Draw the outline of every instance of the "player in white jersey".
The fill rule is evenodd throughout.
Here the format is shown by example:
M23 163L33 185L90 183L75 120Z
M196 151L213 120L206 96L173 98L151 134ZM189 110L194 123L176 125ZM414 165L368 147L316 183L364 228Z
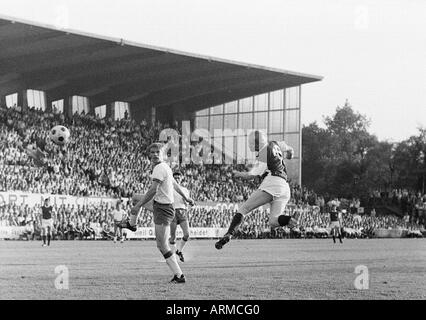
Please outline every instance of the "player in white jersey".
M180 226L183 232L182 238L177 245L176 249L176 253L179 257L182 262L184 262L183 250L190 236L189 231L189 224L187 214L187 207L186 203L182 197L175 191L174 195L175 197L174 207L175 209L175 217L171 224L171 229L170 244L173 248L176 244L176 237L177 225L181 225ZM182 176L180 172L174 172L173 177L180 186L182 181ZM188 189L182 186L181 187L182 191L190 198L190 193Z
M119 239L122 244L124 240L122 230L122 225L127 215L126 210L122 209L122 205L120 201L118 201L116 205L116 207L112 212L113 217L114 221L114 236L113 240L115 244L117 240L117 234L119 237Z
M153 166L153 171L151 176L153 181L148 191L131 210L130 218L125 227L132 231L136 231L136 225L137 217L142 207L149 203L151 199L154 199L153 206L153 213L155 228L155 232L157 247L165 259L167 264L174 274L171 283L184 283L186 280L178 263L175 254L171 249L169 245L170 231L170 225L174 218L175 213L173 205L174 201L174 189L183 197L183 199L187 202L193 205L194 201L185 194L173 178L173 174L171 169L167 163L163 162L164 151L162 143L153 143L146 149Z

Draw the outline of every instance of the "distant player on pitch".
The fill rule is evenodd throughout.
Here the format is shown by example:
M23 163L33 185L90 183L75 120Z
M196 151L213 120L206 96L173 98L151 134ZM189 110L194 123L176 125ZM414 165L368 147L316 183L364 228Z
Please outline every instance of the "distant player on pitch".
M340 243L344 243L342 242L341 227L343 226L342 219L342 214L340 210L337 210L338 204L339 203L335 200L334 200L329 203L331 208L330 211L330 225L333 242L336 243L336 235L338 236Z
M46 237L47 239L47 245L50 246L50 242L52 233L53 225L53 220L52 216L53 208L50 204L50 198L46 198L44 202L44 204L41 208L42 213L41 222L41 233L43 242L42 246L45 247L46 245Z
M122 244L124 240L122 230L122 226L123 222L127 215L126 211L122 208L121 200L116 203L116 208L114 209L112 213L114 221L114 236L113 240L115 244L117 240L117 235Z
M163 145L160 143L153 143L146 149L153 167L153 171L151 176L153 181L148 191L137 203L131 210L130 218L125 227L132 231L137 231L136 225L137 217L142 207L153 199L153 215L155 227L155 232L157 247L165 259L167 264L174 274L171 283L185 283L186 280L179 265L175 254L171 249L169 245L170 231L170 225L174 218L175 212L173 205L175 201L174 196L174 189L178 192L185 201L193 205L194 201L185 194L180 186L174 181L172 170L166 162L163 162Z
M178 256L183 263L184 261L183 250L190 236L189 231L189 224L187 214L187 206L184 200L181 195L175 191L174 194L175 200L174 204L175 212L175 217L171 224L171 228L170 245L175 248L176 242L176 237L177 225L181 225L180 226L183 232L183 236L177 246L175 251ZM176 181L180 186L182 190L189 199L190 193L188 189L180 185L182 181L182 176L180 172L176 172L172 175Z

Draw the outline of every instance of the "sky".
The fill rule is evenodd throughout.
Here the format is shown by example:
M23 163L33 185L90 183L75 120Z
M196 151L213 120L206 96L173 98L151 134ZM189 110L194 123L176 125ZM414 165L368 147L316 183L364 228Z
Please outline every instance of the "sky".
M323 81L302 85L302 123L306 125L315 121L323 127L323 117L330 116L348 100L354 110L366 116L371 121L369 131L383 141L398 142L418 134L418 127L426 127L426 1L422 0L326 0L264 0L260 1L242 0L75 0L0 0L0 14L65 28L193 53L287 70L323 76Z

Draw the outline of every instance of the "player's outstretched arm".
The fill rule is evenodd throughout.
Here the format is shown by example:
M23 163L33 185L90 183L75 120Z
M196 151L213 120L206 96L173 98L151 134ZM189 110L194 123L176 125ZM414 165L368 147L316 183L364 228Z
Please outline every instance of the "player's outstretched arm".
M236 178L240 178L244 180L250 180L254 179L257 175L250 174L250 172L242 172L234 170L233 173L234 177Z
M175 190L178 194L182 196L183 199L191 205L191 206L195 204L195 201L186 195L182 188L180 186L176 181L177 180L173 179L173 186Z
M251 180L256 178L256 177L260 176L264 173L267 168L267 164L263 162L257 162L255 166L248 172L233 171L234 177L243 179L244 180Z
M286 157L286 159L292 159L294 155L294 149L290 146L284 141L279 141L281 142L278 142L280 149L285 153Z

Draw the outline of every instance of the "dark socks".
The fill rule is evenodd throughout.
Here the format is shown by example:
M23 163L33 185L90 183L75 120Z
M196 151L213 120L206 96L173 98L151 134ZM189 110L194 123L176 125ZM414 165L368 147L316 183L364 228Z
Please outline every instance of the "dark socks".
M43 244L46 244L46 236L44 235L42 236L43 242Z
M50 245L51 235L47 235L47 244Z
M236 213L233 218L231 222L231 224L228 230L227 234L232 235L236 232L235 231L241 223L243 219L243 215L240 213Z

